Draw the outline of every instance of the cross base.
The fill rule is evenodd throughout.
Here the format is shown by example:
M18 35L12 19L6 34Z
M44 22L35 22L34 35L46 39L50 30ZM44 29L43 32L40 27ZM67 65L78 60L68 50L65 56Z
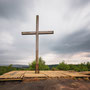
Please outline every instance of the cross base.
M38 74L39 72L39 64L36 64L36 66L35 73Z

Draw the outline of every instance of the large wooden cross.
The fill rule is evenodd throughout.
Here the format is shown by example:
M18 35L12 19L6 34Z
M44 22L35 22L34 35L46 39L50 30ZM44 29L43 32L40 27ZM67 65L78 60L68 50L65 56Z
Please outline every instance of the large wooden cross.
M39 52L38 54L39 50L39 35L46 34L53 34L55 32L53 31L39 31L39 15L36 15L36 31L26 32L22 32L22 35L36 35L36 66L35 73L39 73Z

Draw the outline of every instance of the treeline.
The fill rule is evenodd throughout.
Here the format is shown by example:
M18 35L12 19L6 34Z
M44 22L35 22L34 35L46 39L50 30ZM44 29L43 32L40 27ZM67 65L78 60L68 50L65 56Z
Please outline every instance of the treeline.
M66 70L64 71L68 70L79 71L77 72L84 71L90 71L90 62L78 64L77 65L71 64L67 64L63 61L64 62L57 64L59 65L46 65L44 60L42 60L41 56L39 59L39 70ZM0 75L2 75L4 73L15 70L35 70L36 60L33 61L33 62L29 64L29 68L18 68L11 66L13 65L5 66L0 66Z
M11 71L16 69L11 66L13 65L8 65L10 66L0 66L0 75L3 75L1 74Z
M12 67L12 64L8 66L0 66L0 75L1 75L10 71L17 70L23 70L25 69L21 68Z
M48 65L45 65L45 61L43 60L42 59L40 56L39 61L39 70L72 70L80 72L81 71L90 71L90 62L78 64L77 65L73 64L66 64L64 61L60 63L57 65L55 65L52 67ZM30 64L29 65L29 70L35 70L36 60L35 60Z
M77 65L73 64L67 64L64 62L60 63L58 63L60 64L55 67L52 67L52 70L72 70L80 72L81 71L90 71L90 62L78 64Z

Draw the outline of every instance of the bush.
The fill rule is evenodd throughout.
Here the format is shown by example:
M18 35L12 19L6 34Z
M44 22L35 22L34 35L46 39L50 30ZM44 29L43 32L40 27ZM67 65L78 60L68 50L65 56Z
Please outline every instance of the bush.
M0 75L1 75L10 71L15 70L17 69L11 66L13 65L8 65L10 66L0 66Z
M81 71L88 71L89 70L90 72L90 62L85 63L87 64L83 63L75 65L71 64L66 64L63 62L61 63L56 67L60 70L72 70L80 72Z
M48 65L45 65L45 61L43 60L42 59L40 56L39 61L39 70L49 70L49 69ZM31 70L35 70L36 64L36 60L35 60L30 64L29 65L29 69Z
M60 70L69 70L70 68L70 66L69 65L64 63L64 61L58 65L57 68Z
M75 66L74 70L79 72L82 71L88 71L88 70L87 66L81 63L82 64L80 64L76 66Z
M87 66L89 72L90 70L90 62L87 62L86 66Z
M53 72L54 71L59 70L55 67L52 67Z

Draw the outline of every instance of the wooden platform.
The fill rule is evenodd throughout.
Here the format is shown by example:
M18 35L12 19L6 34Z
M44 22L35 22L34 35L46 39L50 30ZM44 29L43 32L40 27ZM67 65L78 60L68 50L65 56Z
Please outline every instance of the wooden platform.
M90 72L89 71L85 72L76 72L72 71L74 72L68 71L40 71L40 73L39 74L35 74L35 71L13 71L6 73L0 76L0 81L9 80L22 80L28 78L90 78Z

